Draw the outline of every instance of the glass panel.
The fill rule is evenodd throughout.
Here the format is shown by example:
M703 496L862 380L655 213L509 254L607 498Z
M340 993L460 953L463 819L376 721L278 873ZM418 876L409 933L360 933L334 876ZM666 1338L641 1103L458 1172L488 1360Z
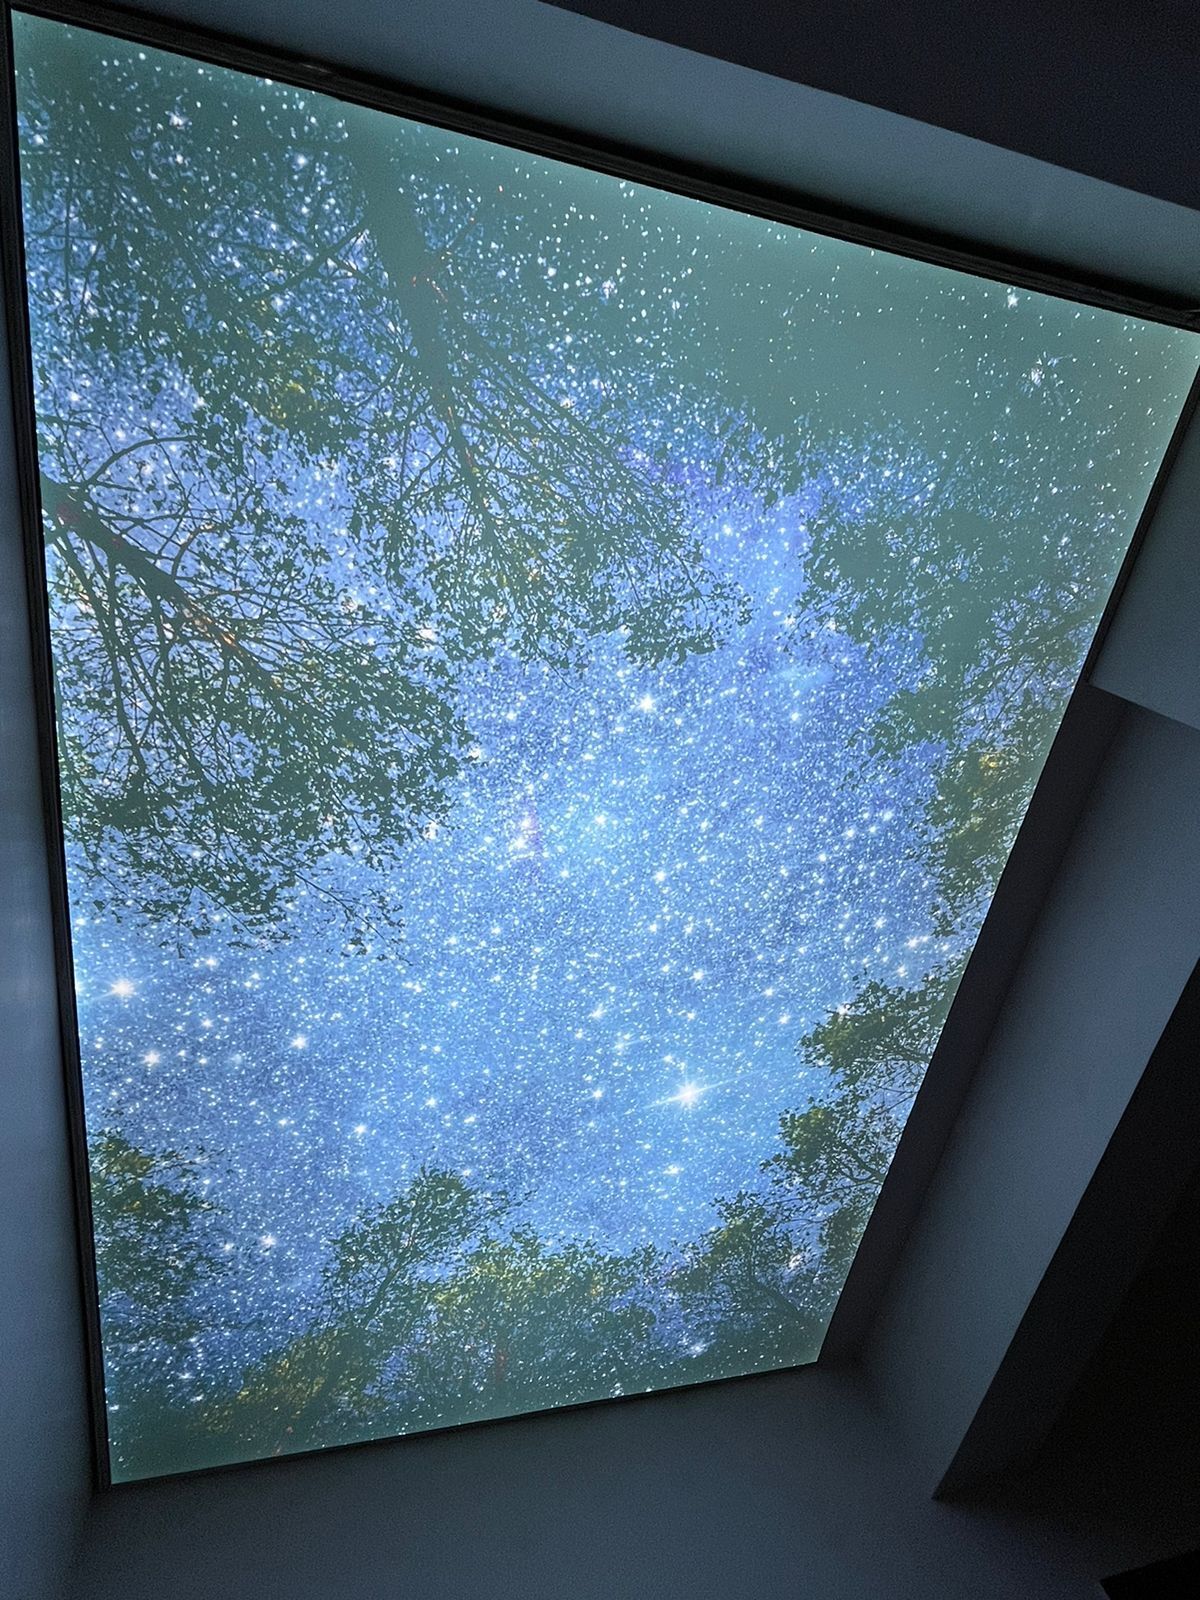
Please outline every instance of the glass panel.
M62 781L113 1471L128 1478L432 1428L812 1360L1198 361L1195 336L856 246L55 22L16 18L22 184Z

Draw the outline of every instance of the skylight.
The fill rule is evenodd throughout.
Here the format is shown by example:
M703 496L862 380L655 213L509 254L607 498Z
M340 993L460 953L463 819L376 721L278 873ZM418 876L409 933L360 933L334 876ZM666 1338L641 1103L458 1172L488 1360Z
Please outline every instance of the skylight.
M14 17L27 280L64 828L112 1477L138 1478L655 1390L813 1361L1046 755L1197 368L1196 335L823 235L62 23Z

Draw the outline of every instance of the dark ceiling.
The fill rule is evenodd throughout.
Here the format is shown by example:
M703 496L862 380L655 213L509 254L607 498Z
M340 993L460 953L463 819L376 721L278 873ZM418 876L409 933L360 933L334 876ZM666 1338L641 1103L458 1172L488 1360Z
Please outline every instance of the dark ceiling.
M1191 0L724 0L547 0L552 4L635 32L890 110L1168 200L1200 208L1200 161L1196 133L1200 86L1200 8Z

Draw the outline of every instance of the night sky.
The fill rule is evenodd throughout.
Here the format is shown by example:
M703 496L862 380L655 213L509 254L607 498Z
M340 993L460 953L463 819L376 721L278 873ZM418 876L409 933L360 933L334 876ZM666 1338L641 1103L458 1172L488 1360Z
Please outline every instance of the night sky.
M445 824L401 848L387 876L406 918L403 938L386 954L353 955L317 900L298 895L284 943L239 949L220 932L184 942L133 917L91 916L85 869L73 865L74 951L89 1128L117 1128L141 1147L204 1155L204 1182L224 1210L230 1270L211 1313L232 1361L309 1317L329 1241L366 1202L390 1198L423 1163L454 1168L484 1190L504 1191L547 1241L585 1238L610 1249L697 1239L714 1221L713 1200L759 1182L782 1112L804 1105L811 1089L796 1046L805 1031L874 978L901 985L967 953L975 928L949 942L934 935L922 818L948 751L930 741L874 756L858 737L873 715L925 670L919 625L862 644L806 613L805 570L816 507L838 496L847 515L902 501L918 515L948 458L1024 507L1055 497L1030 523L1030 539L1089 548L1097 618L1195 365L1194 345L1179 334L816 237L430 130L412 130L414 150L437 146L441 189L429 227L447 238L468 200L474 205L473 270L490 274L495 320L519 277L539 340L537 370L583 416L618 394L635 415L634 448L673 442L675 485L711 568L742 585L751 613L715 652L651 670L630 665L619 636L592 639L579 671L504 656L463 670L459 706L475 741ZM779 499L762 493L753 452L716 482L711 421L757 385L779 413L804 389L825 433L805 442L811 467ZM98 413L128 428L185 400L183 384L152 401L115 369L91 378L78 450L99 455ZM35 347L53 359L59 341L54 255L31 247ZM40 393L44 433L81 398L65 371ZM336 492L313 492L308 513L328 522L332 568L346 519ZM515 240L500 177L526 197L537 231ZM372 895L372 874L345 860L328 869L351 895ZM165 91L153 51L145 91L155 106L184 105ZM320 152L299 142L287 181L306 182ZM26 120L27 157L54 138L50 122ZM175 111L165 133L191 161L187 117ZM1071 684L1046 685L1047 734ZM1094 416L1100 465L1077 448Z
M473 685L468 714L483 755L457 795L451 825L409 849L397 868L408 923L403 946L390 961L347 955L317 926L279 949L184 956L157 950L141 930L77 921L75 944L91 1120L118 1124L145 1146L211 1150L213 1192L234 1216L239 1248L255 1262L256 1293L308 1283L326 1241L364 1199L389 1197L422 1162L451 1166L480 1183L526 1198L522 1211L548 1238L582 1236L614 1248L692 1238L712 1222L711 1200L753 1180L782 1112L807 1098L796 1039L867 976L918 980L942 950L928 928L927 885L908 836L934 763L928 752L843 787L847 740L887 694L890 680L850 645L788 655L770 646L782 626L780 521L730 509L707 529L711 546L761 602L758 621L716 655L651 672L632 669L609 642L579 676L507 664Z

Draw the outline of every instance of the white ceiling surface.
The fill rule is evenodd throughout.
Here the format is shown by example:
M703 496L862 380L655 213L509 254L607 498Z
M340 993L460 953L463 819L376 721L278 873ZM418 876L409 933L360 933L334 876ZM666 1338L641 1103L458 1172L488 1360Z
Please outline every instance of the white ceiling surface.
M972 239L981 245L1043 257L1069 268L1119 277L1200 301L1200 214L883 110L630 33L528 0L293 0L156 0L154 12L402 83L414 89L469 100L485 107L647 149L918 226Z

